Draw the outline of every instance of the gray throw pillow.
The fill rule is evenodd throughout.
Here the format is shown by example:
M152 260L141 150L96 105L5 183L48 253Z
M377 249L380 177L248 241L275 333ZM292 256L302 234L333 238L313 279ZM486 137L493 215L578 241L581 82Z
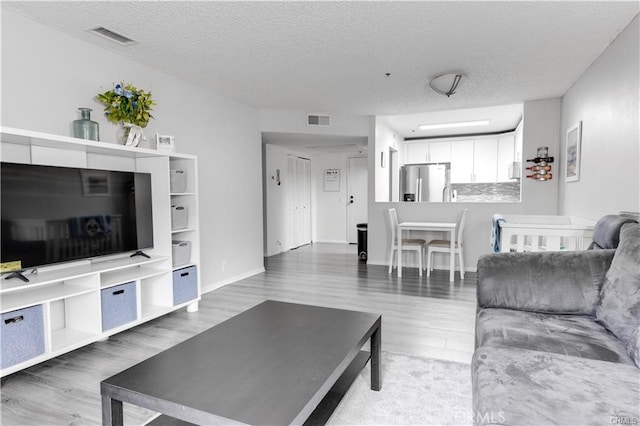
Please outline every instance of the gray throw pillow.
M620 242L617 248L610 268L607 272L601 292L601 298L596 310L597 319L624 343L631 353L632 335L640 325L640 224L630 223L623 226L620 235Z

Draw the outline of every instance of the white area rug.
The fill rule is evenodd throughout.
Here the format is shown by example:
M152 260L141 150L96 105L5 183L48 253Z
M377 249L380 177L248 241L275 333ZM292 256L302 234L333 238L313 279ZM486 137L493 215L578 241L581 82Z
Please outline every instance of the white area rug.
M353 383L346 395L329 420L327 425L472 425L472 395L470 366L466 364L394 353L382 352L382 389L378 392L370 390L370 361L363 369Z

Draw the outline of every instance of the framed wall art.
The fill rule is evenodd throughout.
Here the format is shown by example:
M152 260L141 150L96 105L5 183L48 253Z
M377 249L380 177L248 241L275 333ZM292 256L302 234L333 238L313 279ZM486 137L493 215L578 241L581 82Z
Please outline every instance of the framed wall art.
M581 142L582 122L580 121L568 129L566 135L566 153L565 176L565 182L574 182L579 181L580 177Z

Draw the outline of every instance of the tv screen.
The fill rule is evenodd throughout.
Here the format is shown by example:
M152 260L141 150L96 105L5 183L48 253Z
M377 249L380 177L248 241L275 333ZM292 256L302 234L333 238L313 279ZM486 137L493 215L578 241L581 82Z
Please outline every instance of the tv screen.
M112 171L26 164L7 163L3 162L1 166L1 262L21 261L21 269L74 260L145 249L153 246L153 227L151 189L151 175L147 173Z

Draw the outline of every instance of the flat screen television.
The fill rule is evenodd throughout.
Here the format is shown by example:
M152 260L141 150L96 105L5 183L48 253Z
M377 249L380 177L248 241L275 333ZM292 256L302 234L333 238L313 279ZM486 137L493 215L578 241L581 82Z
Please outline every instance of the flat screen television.
M35 268L51 264L127 252L134 252L153 247L153 228L151 182L151 175L146 173L115 171L1 162L1 174L1 262L21 262L17 269Z

